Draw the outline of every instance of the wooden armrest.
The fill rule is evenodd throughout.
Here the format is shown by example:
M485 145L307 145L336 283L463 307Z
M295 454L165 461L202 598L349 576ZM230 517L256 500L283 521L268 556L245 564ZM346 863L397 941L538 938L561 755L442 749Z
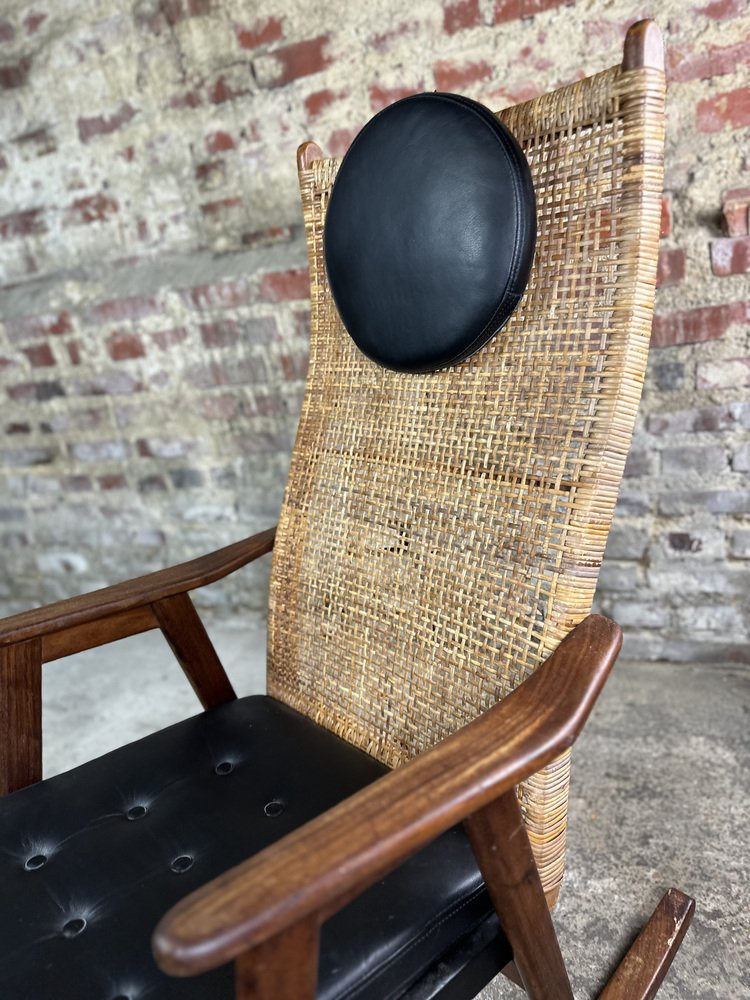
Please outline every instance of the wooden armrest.
M17 614L0 621L0 795L4 795L42 779L41 674L42 663L152 629L160 628L204 707L214 707L234 698L235 693L187 592L222 578L274 548L275 527L201 557L106 588Z
M53 635L54 633L87 625L106 618L129 614L136 624L140 619L133 612L170 597L213 583L272 549L276 528L271 528L201 557L118 584L11 616L0 622L0 647ZM110 635L109 640L122 637L125 633ZM45 659L55 658L45 655Z
M429 751L392 772L181 901L159 923L152 940L156 961L165 972L180 976L196 974L228 962L296 925L324 920L435 837L506 792L567 749L577 737L619 652L622 632L615 623L593 614L568 635L549 659L507 698Z

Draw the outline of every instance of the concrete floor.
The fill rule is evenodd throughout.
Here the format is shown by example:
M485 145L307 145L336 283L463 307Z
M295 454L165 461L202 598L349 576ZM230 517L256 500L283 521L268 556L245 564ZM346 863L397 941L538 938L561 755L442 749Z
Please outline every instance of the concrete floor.
M555 919L577 1000L595 997L618 960L667 887L677 886L697 898L696 917L658 998L665 1000L736 1000L750 997L750 778L750 686L748 669L682 665L621 663L615 670L576 749L571 796L567 874ZM45 774L50 776L198 711L197 701L159 634L151 633L47 665L44 682ZM208 628L239 694L264 691L264 634L234 625L216 624ZM522 991L500 979L485 989L482 1000L521 1000Z

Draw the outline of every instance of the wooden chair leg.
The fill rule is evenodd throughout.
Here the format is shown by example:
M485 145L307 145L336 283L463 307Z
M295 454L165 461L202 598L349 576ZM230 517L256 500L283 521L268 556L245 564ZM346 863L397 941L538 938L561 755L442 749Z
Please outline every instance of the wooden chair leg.
M514 962L530 1000L573 1000L573 995L515 791L510 791L463 821L502 928L514 952Z
M160 628L204 708L210 709L235 699L236 695L203 624L188 594L183 593L155 602L151 606Z
M625 956L600 996L599 1000L652 1000L671 965L693 917L695 901L679 890L672 888L666 892L654 912Z
M319 925L314 917L292 927L241 956L235 963L235 1000L281 1000L285 998L297 1000L314 1000L317 990L317 980L319 937Z
M40 639L31 639L0 648L0 796L42 780L42 707L41 692L42 646Z

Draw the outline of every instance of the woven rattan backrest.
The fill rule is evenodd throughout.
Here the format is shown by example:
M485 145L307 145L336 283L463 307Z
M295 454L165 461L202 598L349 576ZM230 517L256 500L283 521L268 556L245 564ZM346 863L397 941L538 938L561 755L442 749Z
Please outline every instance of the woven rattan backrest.
M359 353L339 321L327 287L322 251L323 217L339 161L325 158L299 171L312 277L311 355L306 392L275 546L270 601L269 692L390 765L398 765L474 718L518 685L590 610L644 377L652 311L662 183L663 76L658 70L617 67L501 113L529 159L536 187L539 233L534 267L525 297L506 328L479 353L452 369L426 375L407 375L382 369ZM566 756L524 785L521 799L545 889L553 893L562 876L569 764Z

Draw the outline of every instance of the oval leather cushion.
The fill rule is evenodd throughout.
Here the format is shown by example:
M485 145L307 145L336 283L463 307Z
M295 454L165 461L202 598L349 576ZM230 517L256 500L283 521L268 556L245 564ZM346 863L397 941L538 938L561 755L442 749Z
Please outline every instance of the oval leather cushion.
M359 133L342 162L330 196L324 231L324 252L331 292L345 327L359 348L370 358L388 368L408 372L432 371L459 362L481 348L507 321L524 293L533 257L536 235L535 199L529 167L519 145L505 126L484 106L455 94L429 93L402 99L378 114Z

